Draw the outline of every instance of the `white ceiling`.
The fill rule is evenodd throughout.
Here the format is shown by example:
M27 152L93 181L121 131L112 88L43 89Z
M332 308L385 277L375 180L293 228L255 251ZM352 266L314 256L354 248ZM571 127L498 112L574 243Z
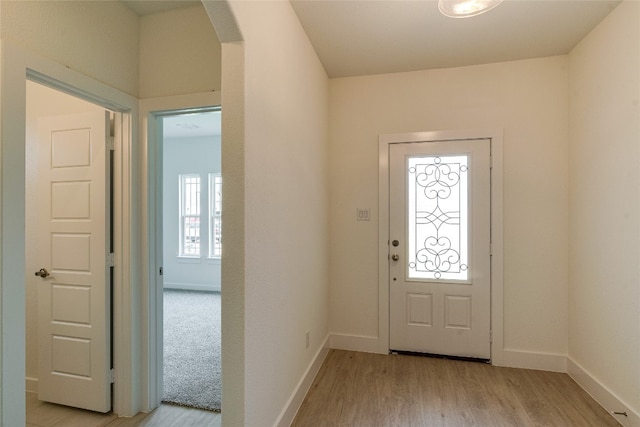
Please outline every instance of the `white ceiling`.
M375 0L341 1L319 0L291 0L293 7L327 72L332 78L462 66L538 57L566 54L607 15L618 5L621 1L581 0L507 0L488 13L476 17L461 19L447 18L440 14L435 0Z
M490 12L473 18L455 19L444 17L439 13L436 0L291 0L294 9L330 78L463 66L564 54L568 52L619 4L621 0L507 0ZM122 0L126 5L141 16L199 4L199 0Z
M621 0L507 0L488 13L475 17L463 19L446 18L439 13L436 0L291 0L291 4L328 74L332 78L464 66L555 55L566 54L617 6ZM180 117L183 123L193 121L193 127L176 125L173 118L166 118L165 136L169 137L200 136L206 133L219 134L219 128L210 128L215 120L193 115ZM200 1L131 0L123 2L140 16L198 4Z
M197 5L202 3L198 0L126 0L121 1L138 15L143 16L175 9Z
M168 139L177 138L182 138L205 137L219 135L221 134L221 111L211 111L213 112L193 113L189 113L167 116L163 117L163 137Z

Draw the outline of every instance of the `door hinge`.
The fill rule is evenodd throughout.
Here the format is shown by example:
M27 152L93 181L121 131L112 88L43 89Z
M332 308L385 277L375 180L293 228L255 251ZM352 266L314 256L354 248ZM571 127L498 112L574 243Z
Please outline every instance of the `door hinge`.
M107 254L107 260L106 258L107 266L110 267L115 267L115 255L112 251L112 253Z
M107 143L106 143L108 151L114 151L115 149L115 139L113 136L109 136L108 138L107 136Z
M110 369L108 372L107 377L107 381L110 383L114 383L115 381L115 371L114 369Z

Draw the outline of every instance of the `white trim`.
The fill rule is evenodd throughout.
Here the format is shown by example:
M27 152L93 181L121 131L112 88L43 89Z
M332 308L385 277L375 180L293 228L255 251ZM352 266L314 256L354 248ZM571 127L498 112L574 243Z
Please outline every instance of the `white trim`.
M26 377L25 385L26 391L27 392L34 393L38 393L38 378Z
M114 253L116 266L113 271L113 290L112 301L113 367L117 373L113 387L113 412L120 416L133 416L140 411L140 368L139 364L141 349L139 332L141 319L139 305L139 286L138 288L139 267L137 256L139 249L137 204L136 199L138 178L135 171L136 155L132 148L135 144L134 137L137 133L137 100L131 98L131 113L115 113L115 137L116 146L113 159L113 204L112 208L113 238Z
M133 236L137 235L134 218L135 176L132 166L135 155L130 148L135 144L132 136L137 130L130 117L137 117L137 99L57 63L26 51L2 40L2 71L0 159L1 182L0 201L1 210L0 237L1 241L0 276L1 309L0 314L0 368L0 426L25 425L25 356L24 335L25 331L24 254L24 235L25 133L26 78L30 79L112 110L122 112L123 122L121 138L115 153L114 218L115 251L120 268L116 270L114 277L114 363L118 371L123 373L114 384L113 409L116 414L126 416L137 414L138 393L135 362L139 357L138 341L132 332L136 330L138 308L132 306L132 301L138 301L135 296L136 288L130 286L136 273L131 258L137 254Z
M495 129L490 132L492 140L491 145L491 247L492 254L491 269L491 310L492 346L491 363L499 366L503 359L504 343L504 246L503 211L503 129Z
M379 188L378 225L379 229L378 272L379 285L378 294L379 307L378 344L377 353L389 353L389 265L388 261L389 253L388 245L389 237L389 142L382 140L382 136L380 136L379 143Z
M588 371L570 357L567 357L567 372L576 383L582 388L620 423L624 426L629 427L640 427L640 414L632 409L631 406L618 397L607 387L599 381ZM616 412L626 412L628 416L620 415L613 415L614 410Z
M13 51L2 42L0 110L0 162L0 304L0 426L8 427L25 425L25 294L23 285L25 276L24 267L25 263L24 248L25 236L24 232L25 204L24 190L25 186L25 128L17 123L25 123L25 111L26 101L24 92L26 71L22 60L14 61Z
M383 349L380 343L380 337L339 334L331 334L330 339L330 347L334 349L354 351L369 353L388 354L389 350L388 347Z
M491 271L491 324L493 340L491 350L491 362L500 366L503 362L503 318L503 212L503 129L479 129L477 130L443 131L433 131L379 135L379 264L379 320L376 353L387 353L389 349L389 306L388 281L389 271L388 267L389 215L389 145L393 143L406 142L418 142L436 140L491 139L492 170L491 175L491 238L492 248Z
M210 292L221 292L221 284L208 284L186 283L164 282L164 289L175 290L201 291Z
M294 419L305 397L312 385L314 380L329 352L329 344L330 337L327 335L322 345L311 362L309 366L295 388L291 396L273 426L284 427L290 426Z
M493 365L505 367L528 369L567 373L567 355L538 352L532 352L509 349L504 349L503 354L502 363Z
M157 134L157 118L169 112L221 105L221 92L206 92L186 95L144 99L140 101L140 135L139 168L141 176L141 229L146 231L140 250L142 270L142 315L143 322L142 333L142 411L149 412L161 404L163 391L161 358L162 352L162 302L163 280L159 270L163 263L162 256L162 202L159 184L162 174L162 151L157 141L163 137Z
M175 258L176 258L176 262L180 263L189 264L201 264L204 258L201 258L201 256L192 256L176 255Z

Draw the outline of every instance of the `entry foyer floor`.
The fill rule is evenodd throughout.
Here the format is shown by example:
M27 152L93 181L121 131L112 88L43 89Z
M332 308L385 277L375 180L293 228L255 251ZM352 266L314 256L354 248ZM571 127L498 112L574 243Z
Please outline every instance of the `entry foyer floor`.
M34 393L26 393L27 421L26 427L143 427L196 426L221 427L221 414L213 412L171 405L162 405L151 413L147 414L139 414L131 418L119 418L112 414L102 414L39 401Z
M566 374L531 370L495 367L487 364L412 356L371 354L337 350L331 350L311 387L293 423L292 427L350 427L431 426L454 427L480 426L484 427L573 426L619 427L618 422L585 392ZM132 418L120 418L39 402L34 394L27 393L27 427L138 427L194 426L221 427L221 414L176 406L163 405L149 414L140 414Z

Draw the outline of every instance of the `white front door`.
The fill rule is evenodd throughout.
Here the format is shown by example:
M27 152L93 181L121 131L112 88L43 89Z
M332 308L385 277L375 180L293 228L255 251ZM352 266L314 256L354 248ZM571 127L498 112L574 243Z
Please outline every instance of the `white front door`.
M389 144L389 257L390 349L395 350L485 359L490 359L490 291L490 139L435 141Z
M107 143L110 121L108 111L44 118L38 121L38 191L37 258L41 269L35 273L38 277L38 396L41 400L101 412L111 411L110 302L110 267L107 259L110 243L109 186L108 150Z

